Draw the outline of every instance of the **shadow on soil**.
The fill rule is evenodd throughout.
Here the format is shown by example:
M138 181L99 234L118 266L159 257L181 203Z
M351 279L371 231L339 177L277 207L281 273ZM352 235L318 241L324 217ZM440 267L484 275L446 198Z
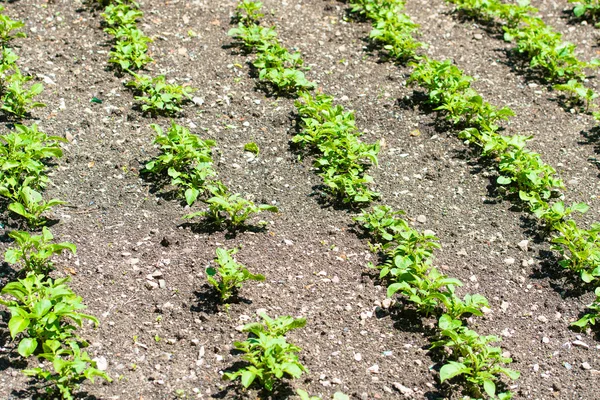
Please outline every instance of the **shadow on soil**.
M213 287L208 284L204 284L202 287L202 291L194 291L194 296L196 296L196 303L189 308L193 312L199 312L209 314L216 314L219 310L219 306L222 306L219 296ZM251 300L239 296L237 292L234 292L232 296L228 300L226 304L238 304L243 303L247 305L253 304ZM224 305L222 309L226 309Z

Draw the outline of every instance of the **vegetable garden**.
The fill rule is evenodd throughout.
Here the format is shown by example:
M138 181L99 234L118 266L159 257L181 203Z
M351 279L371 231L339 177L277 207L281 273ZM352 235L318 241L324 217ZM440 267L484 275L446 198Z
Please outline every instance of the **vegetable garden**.
M597 23L600 6L591 0L554 3L483 0L414 1L386 0L208 1L16 0L0 10L2 131L0 136L1 292L0 398L165 399L185 398L416 399L598 398L600 305L599 134Z

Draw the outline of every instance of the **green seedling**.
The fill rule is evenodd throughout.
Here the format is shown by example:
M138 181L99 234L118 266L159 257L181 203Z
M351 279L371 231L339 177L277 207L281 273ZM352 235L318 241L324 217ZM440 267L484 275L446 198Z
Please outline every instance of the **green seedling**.
M596 22L600 14L600 0L569 0L569 3L576 3L572 11L575 17L580 18L585 17L589 17L592 21ZM600 24L596 24L596 28L600 26Z
M571 79L565 84L560 84L552 86L555 90L567 93L567 102L571 107L582 106L584 112L589 112L590 107L594 107L593 101L599 96L591 89L586 87L579 81L575 79Z
M541 72L543 77L554 83L575 78L580 80L585 77L584 69L596 67L596 61L590 63L579 60L576 54L576 45L562 40L562 35L546 24L541 18L532 15L538 10L529 6L529 0L521 1L516 4L506 4L498 0L446 0L457 5L458 10L472 18L480 19L486 22L499 22L504 30L504 37L506 41L515 41L517 45L515 52L530 60L530 67Z
M538 193L533 193L519 192L520 199L528 203L530 211L534 213L538 219L544 223L547 231L554 231L558 229L561 223L565 221L568 216L575 212L583 214L589 210L589 206L584 203L575 203L568 207L561 201L557 201L551 205L540 197Z
M503 366L513 361L509 358L502 356L502 348L490 346L490 343L499 342L501 338L494 336L481 336L474 331L464 327L460 320L453 319L447 315L442 315L439 320L439 326L441 339L432 345L432 349L442 347L452 350L452 360L447 361L440 370L440 381L443 382L460 376L466 381L468 392L480 399L484 394L492 398L508 399L509 393L496 393L496 384L501 374L513 380L518 379L520 374L516 371Z
M217 257L215 260L219 267L217 268L210 267L206 269L207 279L210 284L219 292L220 298L222 303L226 303L242 286L243 282L248 280L261 281L266 280L263 275L250 273L244 265L238 263L233 259L232 255L236 253L236 249L227 250L218 247L216 251Z
M59 158L63 154L58 142L67 142L64 138L56 136L49 136L38 130L35 124L29 127L15 123L15 130L9 133L0 136L0 196L10 199L16 200L22 187L28 186L34 189L41 189L47 184L48 179L45 173L46 167L44 161L54 158Z
M15 245L7 250L4 258L7 263L15 265L20 264L26 272L32 272L46 275L54 268L51 259L54 255L58 255L67 250L74 254L76 253L76 245L67 242L59 243L51 243L54 238L48 227L43 227L41 235L31 235L30 233L22 231L12 231L7 235L15 241Z
M239 42L238 44L242 46L246 51L251 51L258 48L267 47L269 44L277 42L277 33L273 27L264 27L254 24L247 26L240 22L237 28L233 28L228 31L228 35L232 37Z
M36 83L25 89L25 83L31 80L32 76L23 76L16 64L12 69L13 73L5 78L5 87L3 91L2 102L2 110L19 118L24 118L34 108L41 107L45 107L44 103L34 101L34 97L38 96L42 92L44 88L41 83Z
M165 76L161 75L153 78L146 75L134 75L135 79L127 83L127 87L132 87L137 94L136 100L142 103L142 111L147 112L152 115L163 115L170 116L179 114L182 110L181 105L186 102L192 100L192 94L196 89L186 86L167 84Z
M418 29L419 25L414 23L409 16L402 12L404 8L404 3L400 1L392 1L378 0L374 1L352 0L350 2L352 13L357 13L368 19L373 20L373 28L370 34L370 38L377 44L381 45L385 51L387 51L390 57L399 61L405 61L413 59L417 56L416 52L419 48L424 47L424 43L417 42L413 36Z
M595 299L592 303L587 306L588 312L581 318L575 322L570 325L575 326L584 329L596 325L596 320L600 321L600 287L595 289Z
M66 202L56 199L44 201L40 192L34 190L27 186L25 186L19 191L15 201L8 205L8 209L26 219L29 226L33 228L37 228L47 224L47 219L42 215L56 205L66 204Z
M0 299L0 303L8 308L11 314L8 326L12 338L15 339L19 334L24 333L24 337L19 341L18 350L23 357L28 357L37 351L48 341L64 342L68 340L73 341L81 341L74 333L76 329L72 322L81 327L82 321L86 319L98 324L98 320L92 316L78 312L86 308L82 303L82 298L75 295L66 284L70 278L63 278L54 280L41 274L29 273L26 278L13 282L8 283L2 290L2 294L12 296L14 300Z
M129 72L140 69L154 60L147 54L148 50L148 44L153 40L144 35L142 31L134 27L119 27L116 31L112 32L118 39L109 55L110 57L108 62L119 66L121 70Z
M143 14L134 3L115 3L107 6L102 14L101 14L104 19L107 26L105 30L107 33L114 35L115 29L123 27L135 28L136 26L137 20L142 18Z
M574 220L568 220L563 223L559 224L556 228L560 235L552 240L553 245L552 249L558 251L564 259L558 262L562 267L573 271L579 274L584 282L589 283L600 278L600 224L594 223L589 230L578 228Z
M264 3L260 2L261 1L243 0L237 5L237 11L235 17L237 21L241 22L244 26L249 26L253 24L257 24L264 14L260 12Z
M207 179L217 174L213 171L212 149L217 144L211 140L203 140L196 135L190 133L188 129L173 122L166 134L159 125L151 125L157 134L153 143L160 147L161 154L145 165L145 172L159 176L166 174L171 178L171 184L182 191L188 205L192 205L197 199L199 195L205 192Z
M12 32L18 30L24 27L24 23L21 21L17 21L13 20L8 16L1 13L6 9L0 5L0 43L2 47L6 47L7 43L15 38L19 38L26 37L25 33L21 32Z
M300 69L303 65L303 61L299 52L291 53L279 44L275 42L259 47L258 55L253 64L258 70L259 79L270 83L278 92L285 93L295 93L301 90L309 90L315 88L316 84L308 80Z
M255 142L251 142L244 145L244 151L246 151L255 154L257 157L259 154L260 150L258 146Z
M405 212L401 210L395 211L389 207L384 205L377 205L368 211L364 211L356 217L354 217L354 221L360 223L365 230L369 232L376 242L380 242L384 243L391 242L397 233L408 231L410 228L407 222L399 217L405 214Z
M239 194L229 194L222 184L218 184L210 189L213 196L206 201L209 207L208 211L202 211L189 214L182 218L189 219L196 217L204 217L208 223L218 228L225 227L230 230L234 231L246 226L246 221L251 217L256 214L267 211L277 213L278 207L266 204L255 205L252 201L246 199ZM259 221L258 225L263 226L267 223L264 221Z
M363 206L379 197L379 193L370 190L369 185L374 182L371 177L365 173L370 164L377 166L377 158L380 148L380 143L366 144L357 139L360 134L356 130L353 112L347 112L340 106L333 106L333 99L329 96L318 93L315 97L305 92L301 92L300 96L302 100L295 103L298 113L301 118L300 126L301 131L291 140L302 147L311 149L319 154L315 161L315 165L318 169L326 187L333 198L352 206Z
M242 385L247 388L256 381L270 393L284 377L299 378L306 369L299 361L297 354L301 349L293 344L288 343L284 335L287 330L271 330L267 325L260 328L255 323L244 326L243 331L250 332L252 336L245 341L234 343L234 348L244 353L242 359L250 364L232 373L227 372L223 375L223 379L234 380L240 378ZM287 327L293 329L305 326L306 320L302 318L281 324L274 322L279 320L271 320L274 325Z
M272 336L281 336L292 330L304 327L306 323L305 318L294 318L290 316L281 316L275 319L273 319L264 313L259 313L258 315L264 320L262 322L250 323L244 326L243 331L252 333L257 336L262 333Z
M68 347L63 345L59 340L48 340L43 343L43 353L39 354L39 357L47 360L52 367L51 371L40 367L29 369L22 371L25 375L34 377L45 380L49 384L45 387L46 393L54 398L57 396L65 400L74 400L73 394L79 388L80 384L83 380L88 379L93 383L96 377L102 378L108 382L113 382L105 372L101 371L96 368L96 362L92 360L88 353L80 350L80 345L73 341L68 341Z

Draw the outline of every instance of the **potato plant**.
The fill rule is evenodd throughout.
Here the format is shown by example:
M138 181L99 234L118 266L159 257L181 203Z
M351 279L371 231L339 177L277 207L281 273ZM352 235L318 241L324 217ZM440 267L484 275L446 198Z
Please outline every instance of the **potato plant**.
M570 325L583 329L596 325L596 321L600 321L600 287L595 288L595 298L593 302L587 306L588 312L583 315L584 316Z
M238 12L236 18L239 22L237 28L231 29L228 33L248 52L256 51L257 56L252 65L257 69L259 80L266 82L272 86L275 91L281 94L296 94L300 91L315 89L316 84L308 80L302 70L308 69L304 67L300 52L292 53L279 43L276 32L274 28L266 28L259 26L259 20L263 15L260 11L263 3L255 1L244 0L238 4Z
M192 94L196 89L191 87L167 83L165 76L161 75L154 77L146 75L139 75L135 74L134 79L125 85L132 88L136 94L135 99L140 102L142 111L154 116L159 115L170 116L174 116L178 114L182 111L181 105L192 100Z
M59 243L53 243L54 237L51 232L47 227L43 227L41 235L33 235L27 232L21 231L12 231L7 235L16 242L5 253L4 258L7 263L14 265L21 265L24 271L47 275L53 268L53 264L50 259L55 255L61 254L63 251L67 250L74 254L76 253L76 245L67 242Z
M184 216L185 219L191 219L197 217L203 217L206 224L217 229L225 228L231 231L235 231L248 227L246 221L253 216L266 211L276 213L279 209L275 206L267 204L261 204L257 205L253 202L245 198L240 194L233 194L229 193L227 188L219 181L207 188L213 196L204 201L208 204L208 210L191 213ZM268 223L265 221L259 221L257 226L263 226Z
M256 381L269 392L273 391L284 377L299 378L307 369L299 362L297 354L301 349L293 344L287 342L285 335L289 330L304 327L307 321L303 318L295 319L289 317L283 317L273 320L262 313L261 317L265 320L265 324L255 323L245 325L241 331L247 332L251 335L246 341L234 343L234 348L244 353L242 359L249 364L233 372L224 373L223 378L229 380L240 379L242 386L249 387Z
M8 308L11 314L11 318L8 325L11 336L14 340L21 332L26 334L19 342L18 351L24 357L28 357L41 348L43 343L49 340L64 342L71 340L80 341L75 334L76 327L72 323L81 326L83 320L90 320L97 325L98 321L95 317L79 312L86 308L82 303L82 298L75 295L66 284L70 278L63 278L54 280L41 274L29 273L26 278L6 284L1 293L15 298L11 300L0 299L0 303Z
M178 191L182 192L188 205L192 205L206 190L207 179L217 174L213 169L212 148L217 144L211 140L203 140L199 137L191 133L188 129L173 122L166 133L157 124L151 125L157 134L153 143L160 147L161 154L146 164L143 172L160 177L168 175L171 185L175 186Z
M461 320L455 319L445 314L439 318L438 325L440 331L438 340L434 342L431 348L444 348L451 351L453 360L449 360L440 368L440 381L443 382L460 376L466 383L466 392L476 398L481 398L486 395L493 399L497 398L501 400L512 398L512 393L508 392L497 393L496 384L500 375L504 375L513 380L519 379L519 372L503 366L513 361L509 358L502 356L502 351L500 347L491 346L490 344L502 340L496 336L481 336L476 332L464 326Z
M39 228L45 225L48 220L43 214L50 210L53 207L59 205L66 204L66 202L56 199L52 199L45 201L41 193L26 186L22 186L11 204L7 205L9 210L25 219L30 228Z
M12 19L8 16L2 12L6 9L0 5L0 44L4 49L8 43L15 38L26 37L25 32L15 32L24 27L24 23L21 21L17 21Z
M218 264L218 268L210 267L206 269L207 280L218 292L222 303L226 303L236 293L238 289L242 288L243 282L248 280L261 281L265 280L264 275L250 273L244 265L236 262L232 256L237 253L237 249L233 249L229 250L217 247L216 252L217 257L214 261Z
M359 14L363 17L374 21L373 28L370 34L370 38L376 45L380 45L388 54L390 58L403 61L414 59L417 55L416 51L424 46L424 44L415 40L414 35L418 29L419 25L413 22L407 15L402 12L405 4L401 1L373 0L350 0L351 12Z
M74 393L79 387L82 381L88 379L93 383L97 377L112 383L112 379L104 372L96 368L96 362L92 360L88 353L81 350L80 343L73 341L69 341L66 345L56 340L48 340L43 343L43 352L38 355L39 359L46 360L46 364L42 366L24 370L24 374L48 382L44 387L47 394L53 398L59 396L65 400L71 400L75 399Z
M146 36L138 28L120 27L116 31L112 32L118 39L110 53L109 63L117 65L123 71L134 71L142 68L154 60L147 54L148 50L148 44L153 40Z
M292 138L293 142L310 151L316 153L314 164L317 168L322 179L333 199L352 206L359 206L367 204L379 197L379 193L372 191L369 186L373 183L373 179L365 172L371 164L377 166L380 143L366 144L358 139L360 134L355 127L354 113L345 111L342 106L333 106L333 98L327 95L318 93L314 96L306 92L301 92L301 99L294 103L299 117L300 132Z
M7 113L13 115L17 118L21 119L28 115L33 108L44 107L46 105L33 99L42 92L44 88L41 83L35 83L27 88L26 82L32 80L32 76L24 76L15 64L12 69L12 73L8 75L4 78L4 85L2 99L2 110Z
M48 182L48 178L45 172L47 168L45 162L54 159L62 157L63 152L59 145L60 142L66 142L65 138L57 136L50 136L38 130L35 124L30 127L15 123L15 130L0 136L0 196L10 200L16 200L22 188L26 186L38 190L44 188Z
M573 15L577 18L588 18L592 20L597 28L600 27L600 23L597 23L598 19L600 16L600 0L569 0L569 3L575 3L573 10Z

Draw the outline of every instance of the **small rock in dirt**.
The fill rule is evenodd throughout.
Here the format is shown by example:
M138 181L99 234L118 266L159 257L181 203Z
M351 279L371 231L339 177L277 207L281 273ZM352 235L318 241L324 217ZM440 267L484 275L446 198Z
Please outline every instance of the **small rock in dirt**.
M286 239L283 240L284 244L285 244L289 246L292 246L293 245L293 241Z
M332 280L333 283L339 283L340 281L339 277L337 275L333 277Z
M153 281L147 280L145 283L146 288L150 290L157 289L159 287L158 283L157 283Z
M576 340L572 342L573 345L586 348L589 348L589 345L580 340Z
M504 258L504 263L508 265L511 265L515 263L515 259L513 258L506 258L505 260Z
M481 40L483 39L483 35L478 33L474 34L473 38L476 40Z
M391 298L387 298L382 301L382 308L387 309L391 307L392 303L392 299Z
M524 252L527 252L528 250L528 248L529 240L523 240L518 243L518 247Z
M165 289L166 287L166 283L164 279L160 279L158 282L159 286L161 289Z
M135 265L139 263L139 258L132 258L128 260L127 263L131 265Z
M427 219L425 215L420 215L417 217L417 221L420 223L424 223L422 224L426 223Z
M591 365L587 362L583 362L581 365L583 369L587 370L591 370L592 369Z
M457 255L462 256L466 256L468 255L465 249L463 248L461 249L457 252Z
M108 367L108 363L107 359L103 356L101 356L93 359L96 363L96 368L101 371L106 371Z
M537 318L537 320L543 323L547 323L548 322L548 318L543 315L539 315Z
M321 385L325 387L331 387L331 383L332 382L328 381L324 380L326 381L320 381Z
M374 365L368 368L367 371L370 373L374 374L378 374L379 372L379 368L378 364L374 364Z
M158 270L156 270L150 275L154 278L158 278L163 276L163 275L162 271Z
M361 362L360 361L362 360L362 356L361 353L355 353L354 356L355 361Z
M192 98L192 102L196 105L200 105L204 104L204 99L198 96Z
M542 342L546 344L550 342L550 339L547 337L543 337L542 340Z
M567 370L571 370L572 369L572 365L570 363L566 362L564 362L563 365Z
M395 382L391 385L403 395L408 398L413 398L414 394L414 390L407 387L399 383Z

